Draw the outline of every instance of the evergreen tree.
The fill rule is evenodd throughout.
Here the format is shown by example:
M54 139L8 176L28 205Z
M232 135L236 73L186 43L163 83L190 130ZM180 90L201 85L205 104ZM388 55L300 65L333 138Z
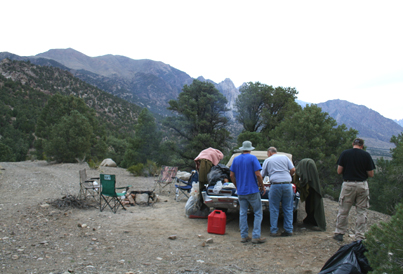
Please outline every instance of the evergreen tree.
M15 157L11 148L8 146L0 142L0 162L11 162L15 161Z
M72 110L70 115L62 116L60 121L53 126L50 133L50 137L45 146L45 153L50 156L55 160L59 162L74 162L76 158L81 159L90 154L91 142L91 137L93 133L92 127L85 116L81 114L76 110Z
M366 234L366 239L364 244L368 251L365 255L366 255L374 271L372 273L376 274L391 273L403 273L403 203L401 203L395 208L397 209L396 213L388 223L382 222L378 225L373 225Z
M320 179L327 192L337 198L342 178L336 172L336 163L339 156L342 151L351 147L352 143L358 131L351 129L347 130L344 124L339 127L334 119L315 105L310 105L288 117L272 131L270 133L271 140L268 146L275 146L280 151L291 153L295 164L299 161L305 158L310 158L314 160L317 166Z
M402 171L403 167L403 135L402 133L397 136L392 136L391 141L396 146L393 150L391 148L392 158L391 162L382 158L377 161L377 170L376 175L369 183L370 192L377 194L375 195L371 195L371 207L375 210L388 214L394 214L396 205L403 202L403 175Z
M108 148L107 150L106 157L109 158L113 159L118 166L121 166L125 153L128 147L128 139L123 137L117 138L119 137L112 136L108 136L107 140L106 138L106 143Z
M194 168L194 164L193 159L197 156L199 152L209 147L215 148L225 152L229 147L230 134L226 127L229 121L225 116L227 99L210 83L194 80L191 85L185 85L177 100L170 100L168 109L174 112L177 115L166 118L164 125L173 131L173 134L177 137L175 145L171 146L172 152L177 154L178 165L191 168Z
M56 94L50 98L41 113L37 123L36 132L38 139L35 146L39 151L43 151L48 160L55 160L59 162L74 162L76 158L81 159L85 157L90 158L95 157L95 159L102 158L106 150L106 145L104 140L105 134L104 129L98 125L94 110L88 107L81 98Z
M240 94L236 101L236 106L238 115L235 119L243 125L244 131L269 133L273 129L287 116L289 112L294 112L300 110L301 108L295 101L298 92L293 88L274 87L256 82L250 82L240 86Z
M155 119L151 113L150 113L146 107L140 113L138 119L138 123L135 127L135 134L134 138L130 139L122 163L122 167L127 167L141 163L146 165L147 160L158 161L160 153L159 149L162 138L162 134L158 131Z

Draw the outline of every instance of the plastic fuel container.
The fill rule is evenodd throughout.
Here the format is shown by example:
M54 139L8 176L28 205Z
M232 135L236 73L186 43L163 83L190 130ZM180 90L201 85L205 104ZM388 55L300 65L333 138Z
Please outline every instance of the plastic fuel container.
M208 225L207 232L210 233L217 234L221 234L221 235L225 234L226 226L226 213L220 210L213 210L208 216Z

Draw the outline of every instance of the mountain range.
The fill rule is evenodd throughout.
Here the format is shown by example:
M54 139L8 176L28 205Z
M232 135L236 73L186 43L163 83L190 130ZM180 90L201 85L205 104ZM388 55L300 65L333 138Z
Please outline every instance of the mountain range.
M53 49L35 56L20 56L6 52L0 53L0 60L7 58L14 60L29 61L37 65L57 67L68 71L80 79L105 91L142 107L146 107L158 116L166 116L171 113L167 110L169 100L176 99L184 85L192 84L193 78L184 72L164 63L146 59L136 60L127 57L116 55L107 55L96 57L89 57L73 49ZM397 135L403 131L403 127L395 121L386 118L374 111L366 107L341 100L332 100L316 105L320 107L340 124L344 124L349 128L358 129L360 137L365 138L368 147L379 150L381 154L387 154L393 146L389 141L392 135ZM234 110L235 101L240 91L229 78L219 83L216 83L201 76L198 80L211 82L227 99L229 108ZM233 111L228 115L233 118Z

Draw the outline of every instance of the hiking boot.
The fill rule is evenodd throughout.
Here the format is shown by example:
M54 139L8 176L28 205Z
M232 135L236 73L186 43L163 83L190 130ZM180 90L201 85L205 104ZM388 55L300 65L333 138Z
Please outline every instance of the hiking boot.
M341 242L343 241L343 234L337 234L332 238L334 239Z
M270 233L270 236L273 237L278 237L281 235L278 233Z
M253 240L252 238L252 243L255 244L261 244L266 242L266 238L254 238Z
M290 233L285 231L281 233L282 238L283 237L292 236L293 234L294 233Z
M242 238L241 241L243 243L244 243L248 242L252 240L248 235L246 238Z

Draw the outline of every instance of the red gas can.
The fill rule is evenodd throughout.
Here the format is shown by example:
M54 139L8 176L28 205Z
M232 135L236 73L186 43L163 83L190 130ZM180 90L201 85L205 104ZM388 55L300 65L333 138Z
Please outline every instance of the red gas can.
M217 234L221 234L221 235L225 234L226 226L226 213L220 210L215 210L208 215L208 225L207 232L210 233Z

